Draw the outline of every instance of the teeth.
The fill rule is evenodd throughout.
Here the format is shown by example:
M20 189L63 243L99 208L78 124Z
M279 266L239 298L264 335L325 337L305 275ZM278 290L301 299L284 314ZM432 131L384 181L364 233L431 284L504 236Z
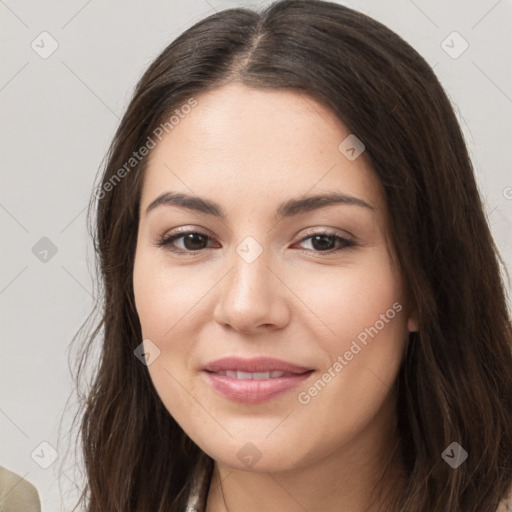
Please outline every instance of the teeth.
M255 372L252 374L252 378L255 379L266 379L270 378L270 372Z
M258 372L248 372L228 370L226 371L220 371L215 373L219 375L224 375L228 377L243 380L248 380L252 379L256 380L272 378L276 378L284 376L290 376L294 374L292 374L280 371Z

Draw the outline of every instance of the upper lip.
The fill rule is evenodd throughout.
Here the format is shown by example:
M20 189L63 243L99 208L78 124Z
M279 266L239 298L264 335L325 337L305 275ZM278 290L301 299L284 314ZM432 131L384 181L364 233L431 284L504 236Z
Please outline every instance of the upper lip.
M274 358L266 357L247 358L231 357L225 357L211 362L206 365L203 370L214 372L225 371L240 371L252 373L257 372L279 371L300 374L313 369Z

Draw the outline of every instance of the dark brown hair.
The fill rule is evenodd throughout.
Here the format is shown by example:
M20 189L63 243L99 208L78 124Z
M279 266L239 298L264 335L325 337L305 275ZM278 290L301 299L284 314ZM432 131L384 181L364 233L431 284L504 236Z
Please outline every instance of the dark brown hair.
M211 89L235 80L254 88L289 89L308 95L330 108L366 146L365 154L383 185L390 214L393 243L419 319L419 331L411 339L396 382L399 453L405 469L405 484L390 511L425 512L495 512L512 481L512 331L497 250L490 234L465 143L450 101L429 65L411 46L382 24L342 5L316 0L287 0L273 3L260 11L233 9L221 11L195 24L168 46L149 67L140 80L111 145L99 188L89 205L96 213L94 238L102 286L101 317L84 348L76 376L79 382L94 339L101 342L101 357L84 401L81 436L88 485L81 498L89 512L182 512L192 470L202 453L165 409L153 386L146 367L134 357L134 349L143 341L134 301L132 281L141 188L147 158L142 159L118 180L113 177L175 109ZM444 448L456 441L470 454L467 460L454 470L441 457Z

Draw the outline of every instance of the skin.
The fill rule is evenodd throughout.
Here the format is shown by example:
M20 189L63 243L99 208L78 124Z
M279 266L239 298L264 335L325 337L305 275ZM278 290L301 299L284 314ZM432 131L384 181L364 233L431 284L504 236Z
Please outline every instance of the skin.
M234 511L364 511L370 491L386 460L394 437L395 420L392 389L407 342L409 330L416 330L416 321L406 299L406 287L390 246L389 220L383 190L364 153L351 162L337 148L350 132L330 110L309 97L292 91L256 90L234 82L197 97L198 105L173 128L152 151L143 186L133 280L136 305L144 337L158 347L161 353L148 368L156 389L168 411L197 445L215 460L215 470L208 498L207 512ZM314 374L297 388L262 404L244 404L227 399L213 390L200 371L206 363L231 354L242 357L271 356L315 369ZM298 395L312 386L367 326L371 326L397 302L403 307L307 405L298 402ZM368 202L370 209L348 204L333 204L275 222L274 215L279 205L288 199L337 191ZM182 192L215 201L227 212L224 220L175 205L161 205L146 213L147 206L164 191ZM330 247L302 239L325 229L357 244L329 254L322 253ZM158 239L182 227L209 235L188 246L182 237L171 246L156 246ZM246 236L254 237L263 252L250 264L235 251ZM236 454L250 441L262 456L250 469ZM174 254L169 247L184 251L189 248L188 254Z

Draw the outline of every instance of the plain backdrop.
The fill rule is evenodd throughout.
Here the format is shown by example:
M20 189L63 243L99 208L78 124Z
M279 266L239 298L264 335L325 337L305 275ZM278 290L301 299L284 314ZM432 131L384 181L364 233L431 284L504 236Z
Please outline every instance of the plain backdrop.
M59 423L73 386L68 365L68 348L72 338L90 311L93 300L93 255L86 231L86 209L96 174L138 78L156 55L180 33L209 14L226 8L269 3L213 0L131 0L119 1L77 0L37 2L33 0L0 0L1 35L0 116L1 173L0 216L2 239L0 274L1 332L0 387L0 464L30 480L38 488L44 512L70 510L79 481L73 468L73 458L65 459L64 440L59 438ZM343 3L376 18L398 33L427 59L450 96L465 134L493 232L509 272L512 267L512 175L510 165L512 114L512 73L508 53L512 45L512 5L510 0L351 0Z

